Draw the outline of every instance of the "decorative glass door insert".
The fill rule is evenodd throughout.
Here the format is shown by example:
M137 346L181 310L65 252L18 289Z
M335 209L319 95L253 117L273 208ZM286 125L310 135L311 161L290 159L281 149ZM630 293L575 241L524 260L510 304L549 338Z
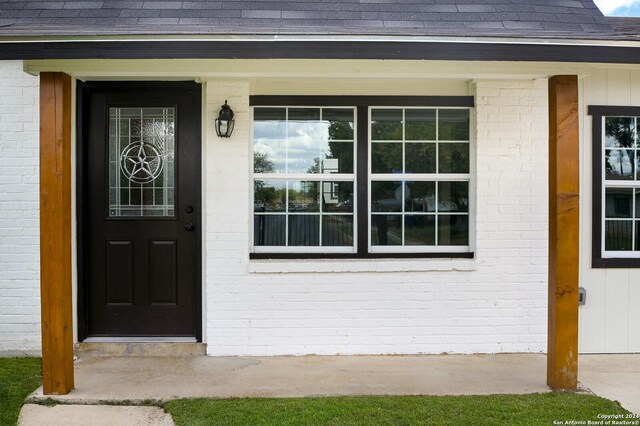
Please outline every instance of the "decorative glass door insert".
M171 217L175 216L175 108L113 108L109 109L109 217L143 217L148 216Z

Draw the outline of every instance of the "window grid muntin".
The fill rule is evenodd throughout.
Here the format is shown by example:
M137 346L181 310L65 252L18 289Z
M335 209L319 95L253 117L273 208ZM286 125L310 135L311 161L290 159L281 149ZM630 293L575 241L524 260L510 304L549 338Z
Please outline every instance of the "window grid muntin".
M601 252L603 258L631 258L640 257L640 251L637 250L640 244L637 234L638 222L640 222L640 217L636 217L636 191L640 191L640 181L637 167L640 165L637 157L640 152L640 137L638 134L638 117L626 115L604 115L600 117L601 119L601 135L600 139L601 157L601 183L602 187L601 202L601 218L603 226L601 228ZM606 147L607 130L606 126L607 118L632 118L633 140L633 147ZM606 213L606 201L607 189L633 189L631 218L607 218ZM630 151L634 151L634 157L632 165L632 179L607 179L606 165L607 159L606 154L608 150ZM606 240L607 222L612 222L619 221L624 222L631 221L632 225L631 230L631 250L619 251L621 250L606 250Z
M472 119L469 107L438 107L368 106L368 164L367 207L369 220L368 239L369 253L418 252L467 252L471 250L473 228L471 210L472 191L471 182L471 141L472 135L471 131ZM440 245L438 227L438 215L435 216L435 245L405 245L405 216L411 216L416 212L405 212L404 200L406 182L412 181L435 181L436 213L438 208L440 181L448 182L463 181L468 183L467 202L467 212L460 212L445 214L449 216L468 216L467 241L466 246ZM372 212L372 185L373 181L397 181L402 182L402 210L398 212ZM405 149L406 143L436 143L436 173L406 173L406 166ZM435 123L436 140L405 140L406 132L406 113L408 109L436 110ZM402 173L373 173L372 168L373 147L374 143L403 143ZM387 140L373 139L373 121L372 117L374 109L402 109L402 140ZM440 140L440 110L469 110L469 140ZM399 214L402 218L401 223L402 245L373 245L372 238L372 216L389 216ZM443 143L447 144L451 143L468 144L469 150L468 167L469 173L440 173L440 146ZM427 216L435 213L422 213Z
M252 182L261 181L285 181L285 212L255 212L255 207L252 213L252 251L257 253L300 252L310 253L317 252L352 253L357 252L357 186L355 180L357 173L357 108L344 106L264 106L254 107L253 111L263 108L278 108L285 109L285 172L275 173L257 173L252 170ZM340 139L330 140L326 142L347 143L352 143L352 155L353 173L289 173L289 110L294 109L303 109L307 108L320 110L319 122L323 121L324 116L323 112L327 109L339 109L353 111L353 139ZM290 181L309 181L318 182L321 189L324 183L343 182L351 182L353 186L352 203L352 212L336 213L323 213L323 202L321 198L318 212L289 212L289 185ZM319 228L318 245L309 246L289 245L289 216L315 215L319 217ZM353 225L351 238L354 243L350 246L324 246L322 238L323 217L334 215L341 216L351 216ZM260 216L285 216L285 246L278 246L255 245L255 217ZM254 153L255 136L252 132L252 158ZM255 204L255 191L252 189L252 204ZM323 171L323 165L319 163L319 170ZM322 149L317 153L322 156ZM256 123L254 118L251 123Z

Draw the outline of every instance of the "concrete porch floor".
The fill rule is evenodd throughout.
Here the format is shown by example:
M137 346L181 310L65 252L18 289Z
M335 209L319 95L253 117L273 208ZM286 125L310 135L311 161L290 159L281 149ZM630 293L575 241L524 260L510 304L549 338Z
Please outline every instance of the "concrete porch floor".
M579 360L579 369L578 373L580 384L585 388L599 396L620 402L623 407L636 414L640 414L640 353L637 354L580 355Z
M499 354L493 355L367 356L244 357L90 356L83 356L76 363L76 389L65 396L44 396L40 388L28 400L35 403L53 399L62 404L51 407L31 403L23 406L19 423L24 426L37 425L73 426L86 424L105 425L173 425L171 417L160 408L135 406L140 403L159 402L179 398L202 397L218 398L235 397L285 397L347 395L434 395L521 394L549 392L546 382L546 354ZM640 415L640 354L626 355L581 355L579 361L580 387L605 398L618 401L630 411ZM105 405L119 403L124 406Z
M52 398L67 403L97 404L103 402L142 401L146 400L163 401L179 398L206 397L217 398L240 397L289 397L341 395L453 395L476 394L521 394L550 391L546 384L546 356L542 354L501 354L495 355L369 356L242 357L110 357L90 356L81 358L76 362L75 375L76 389L67 395ZM30 399L34 401L46 398L39 389Z

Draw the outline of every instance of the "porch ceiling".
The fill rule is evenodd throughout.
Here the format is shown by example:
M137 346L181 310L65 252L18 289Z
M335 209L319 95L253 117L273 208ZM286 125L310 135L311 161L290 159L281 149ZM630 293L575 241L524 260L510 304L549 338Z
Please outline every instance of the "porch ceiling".
M536 63L511 62L492 63L469 61L401 61L368 60L350 61L330 59L321 60L299 59L156 59L136 60L114 59L76 59L74 60L32 60L23 62L25 72L36 75L46 71L65 72L81 80L88 79L94 80L141 79L150 80L193 79L205 81L211 79L298 80L343 80L347 81L378 80L407 80L424 81L429 79L440 80L521 79L547 78L557 74L576 74L580 76L587 76L596 65L553 63L540 62ZM628 68L629 64L620 66Z

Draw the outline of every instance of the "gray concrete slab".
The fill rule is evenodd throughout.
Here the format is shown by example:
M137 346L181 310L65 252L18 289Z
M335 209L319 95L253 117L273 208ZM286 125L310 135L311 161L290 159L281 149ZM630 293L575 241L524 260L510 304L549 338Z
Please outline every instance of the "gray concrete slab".
M160 356L189 357L204 356L206 353L206 344L200 343L168 342L149 342L145 343L135 342L83 342L75 345L74 353L80 357L95 356L124 356L128 357L139 356L153 357Z
M550 391L546 385L546 356L542 354L501 354L497 355L375 356L240 357L84 357L76 362L75 377L76 389L67 395L52 398L67 403L99 403L103 401L162 401L179 398L202 397L222 398L233 397L289 397L341 395L455 395L478 394L523 394ZM36 401L45 398L39 389L31 398Z
M604 355L579 355L579 380L582 386L599 396L620 402L623 407L636 414L640 414L640 354L623 354L617 355L608 354Z
M159 407L124 406L86 405L57 405L51 407L26 403L22 408L18 422L18 426L84 426L88 425L97 426L141 426L145 425L170 426L175 425L171 416Z

